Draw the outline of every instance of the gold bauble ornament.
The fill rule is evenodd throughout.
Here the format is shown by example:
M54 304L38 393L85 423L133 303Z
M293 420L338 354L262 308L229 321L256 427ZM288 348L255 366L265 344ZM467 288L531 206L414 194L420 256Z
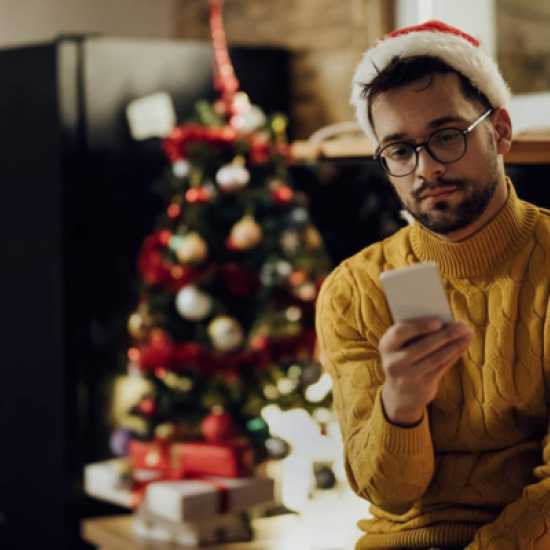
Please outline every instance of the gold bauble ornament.
M208 255L208 246L206 241L196 232L191 232L179 239L178 245L176 251L176 256L181 263L197 263L205 260Z
M231 230L230 236L230 240L233 247L238 250L247 250L256 246L262 239L262 228L251 215L246 215L235 224Z
M306 245L309 249L314 250L319 249L322 243L322 238L318 230L312 225L308 225L304 232L304 238Z
M228 316L218 316L210 323L207 330L210 338L215 349L224 352L234 351L241 346L244 340L244 336L242 328L237 320Z
M152 322L147 306L145 304L141 304L128 318L127 327L129 335L136 340L140 340L146 338L149 332Z
M166 422L158 425L155 429L155 438L162 440L167 440L174 439L176 432L176 427L174 423L170 422Z

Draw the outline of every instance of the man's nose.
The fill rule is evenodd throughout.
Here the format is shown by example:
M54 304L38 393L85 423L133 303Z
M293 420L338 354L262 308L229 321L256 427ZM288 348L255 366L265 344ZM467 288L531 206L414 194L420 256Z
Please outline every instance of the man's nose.
M435 176L439 176L445 172L445 165L434 158L429 152L426 147L422 147L417 151L418 157L418 162L416 172L416 176L424 180L433 181Z

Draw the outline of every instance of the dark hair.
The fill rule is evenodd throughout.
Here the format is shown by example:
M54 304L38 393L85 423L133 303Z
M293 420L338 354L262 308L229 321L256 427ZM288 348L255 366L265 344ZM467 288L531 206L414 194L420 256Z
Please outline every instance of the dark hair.
M480 102L485 109L489 109L491 105L487 98L469 79L439 58L427 56L415 56L403 59L396 55L391 61L369 84L362 84L361 96L368 100L368 117L370 124L374 128L371 111L372 100L381 93L399 87L404 86L428 76L432 77L436 74L442 74L455 73L459 78L461 91L466 99ZM427 87L432 83L431 77Z

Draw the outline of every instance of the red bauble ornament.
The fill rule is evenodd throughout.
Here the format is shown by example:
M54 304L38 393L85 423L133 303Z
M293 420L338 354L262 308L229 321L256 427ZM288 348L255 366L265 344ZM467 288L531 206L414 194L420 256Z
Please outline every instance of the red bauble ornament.
M211 198L211 193L208 189L204 187L193 187L187 190L185 194L185 197L188 203L207 203Z
M145 415L150 416L154 415L156 408L156 404L153 398L148 397L141 400L137 407L139 412Z
M269 135L265 135L262 133L254 133L250 139L250 145L249 156L251 164L262 164L271 159L271 145Z
M201 426L202 434L206 440L213 443L218 442L227 441L235 436L235 424L230 414L223 411L214 411L202 421Z
M292 188L285 184L277 186L273 189L272 194L273 198L277 204L287 204L291 202L294 196L294 192Z

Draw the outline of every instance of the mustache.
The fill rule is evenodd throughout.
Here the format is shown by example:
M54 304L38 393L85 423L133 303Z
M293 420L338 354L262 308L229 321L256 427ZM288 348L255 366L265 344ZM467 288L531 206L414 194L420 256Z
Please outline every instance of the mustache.
M433 182L425 181L419 188L415 190L411 193L416 200L419 200L421 195L427 191L435 189L439 189L447 187L454 187L460 189L465 187L469 184L463 180L449 180L439 179Z

